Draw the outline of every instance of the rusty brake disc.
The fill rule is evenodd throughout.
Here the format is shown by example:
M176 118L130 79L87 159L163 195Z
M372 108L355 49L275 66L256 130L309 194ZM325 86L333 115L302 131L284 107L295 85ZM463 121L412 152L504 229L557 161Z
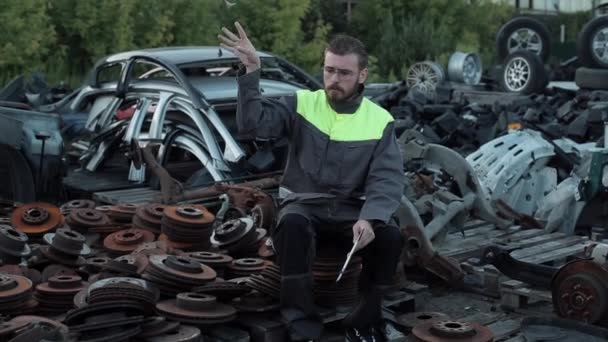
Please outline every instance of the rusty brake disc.
M594 261L582 259L583 260L575 260L561 267L559 271L553 277L551 288L554 307L559 316L577 320L593 324L604 323L608 320L608 276L608 272L600 265Z
M31 250L27 243L28 239L27 235L16 229L8 225L0 225L0 257L4 264L18 264L21 260L22 257L27 257L31 252Z
M477 323L472 323L454 320L434 320L415 326L412 330L412 334L421 341L434 342L456 342L460 341L465 342L488 342L493 341L493 334L490 329Z
M181 324L176 328L165 333L157 336L147 338L145 342L197 342L201 341L201 330L197 327L186 325Z
M245 295L234 299L231 304L240 312L264 312L275 311L280 308L280 302L274 298L259 292L253 291Z
M69 214L71 210L78 209L84 209L88 208L90 209L95 208L96 205L94 201L85 199L77 199L66 202L60 207L61 212L65 215Z
M411 312L409 313L400 315L396 317L396 321L401 325L411 329L416 326L430 321L431 320L449 320L450 318L445 314L438 312Z
M88 230L88 229L102 226L107 226L112 224L110 218L103 212L90 208L83 208L81 209L77 209L71 210L69 214L66 219L66 223L73 229Z
M186 292L178 294L176 299L167 300L159 302L156 306L160 314L168 318L176 321L198 325L204 325L230 322L236 318L236 310L234 307L217 302L216 297L199 293Z
M192 283L196 286L199 281L211 281L215 279L217 274L213 269L208 266L199 263L189 258L166 255L153 255L149 257L151 270L156 270L168 278L187 283Z
M215 221L215 217L205 206L192 204L191 205L169 206L165 207L163 213L165 218L171 222L182 226L196 228L202 228L210 225Z
M11 225L27 234L36 235L43 234L60 226L63 222L64 218L60 211L60 209L53 205L48 203L39 202L29 203L15 209L11 216Z
M220 268L220 269L224 268L228 265L233 261L232 257L226 254L222 254L218 253L203 251L193 252L184 253L183 256L188 257L203 264L207 265L215 269Z
M129 253L133 251L142 243L153 242L155 238L154 233L142 229L132 228L130 229L122 230L111 234L106 237L103 242L104 248L113 253Z
M141 326L142 332L136 338L141 339L160 336L175 330L180 326L180 322L176 322L168 321L165 317L159 316L153 316L145 319Z
M65 254L75 256L82 256L90 254L91 250L86 243L86 239L83 235L76 231L65 228L60 228L54 233L48 233L44 235L43 240L53 249Z

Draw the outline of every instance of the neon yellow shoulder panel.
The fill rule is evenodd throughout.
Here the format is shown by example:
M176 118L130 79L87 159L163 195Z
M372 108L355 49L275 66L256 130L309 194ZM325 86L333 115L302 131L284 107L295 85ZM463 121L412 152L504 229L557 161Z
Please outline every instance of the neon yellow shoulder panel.
M325 91L321 89L314 92L307 90L301 90L296 92L297 100L297 110L298 114L325 134L329 136L331 140L338 141L352 141L379 140L388 124L393 121L392 116L386 110L364 97L358 110L352 114L338 114L331 107L327 101Z

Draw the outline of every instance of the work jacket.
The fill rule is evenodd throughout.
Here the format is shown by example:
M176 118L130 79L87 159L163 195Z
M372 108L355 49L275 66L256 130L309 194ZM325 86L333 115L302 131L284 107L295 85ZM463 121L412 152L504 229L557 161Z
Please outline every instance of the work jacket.
M359 94L355 99L345 104L330 104L324 90L312 91L299 89L294 96L287 96L280 99L270 99L262 97L259 87L260 70L238 77L237 125L241 133L254 133L257 137L269 139L288 138L289 142L288 161L282 178L280 194L284 196L286 201L304 198L314 198L363 199L359 219L378 220L387 223L399 205L405 181L402 158L395 136L393 118L386 110Z

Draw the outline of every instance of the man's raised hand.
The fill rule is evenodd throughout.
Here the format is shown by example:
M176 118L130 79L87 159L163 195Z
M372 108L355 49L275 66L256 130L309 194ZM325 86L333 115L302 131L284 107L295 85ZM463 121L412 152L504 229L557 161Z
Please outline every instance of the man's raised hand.
M219 34L218 38L220 41L220 46L234 53L246 67L248 73L259 69L261 66L260 58L257 56L255 48L248 38L246 32L238 22L235 22L235 26L237 30L238 36L225 27L222 27L223 34Z

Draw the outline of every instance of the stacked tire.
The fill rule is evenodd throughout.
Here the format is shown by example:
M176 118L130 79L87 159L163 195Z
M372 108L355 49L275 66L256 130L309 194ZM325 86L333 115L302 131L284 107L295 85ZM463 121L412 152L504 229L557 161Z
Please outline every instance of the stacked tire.
M577 40L577 55L582 67L578 68L576 72L575 79L576 84L581 88L586 89L608 89L608 16L600 16L588 22L579 33Z
M529 94L542 92L548 83L548 79L544 64L550 56L551 42L550 32L546 25L537 19L526 16L519 16L510 20L498 31L496 39L498 58L502 63L502 67L498 69L497 77L499 86L503 91L524 94Z

